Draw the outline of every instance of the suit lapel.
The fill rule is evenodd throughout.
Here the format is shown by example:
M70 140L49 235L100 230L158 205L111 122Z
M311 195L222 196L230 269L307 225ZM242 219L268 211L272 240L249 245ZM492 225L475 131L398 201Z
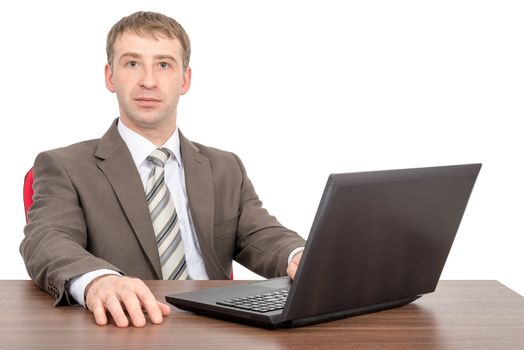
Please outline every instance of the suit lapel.
M186 188L190 210L199 244L202 255L208 276L212 279L227 279L228 276L221 266L215 253L213 232L214 224L214 205L215 201L214 194L214 185L210 163L208 158L199 153L199 149L192 143L183 136L180 131L181 155L185 174Z
M104 136L100 139L95 156L102 160L97 165L105 175L111 184L123 210L132 227L134 232L144 251L158 278L162 278L161 267L155 236L148 207L145 198L144 189L134 162L127 146L120 136L115 121L111 127Z

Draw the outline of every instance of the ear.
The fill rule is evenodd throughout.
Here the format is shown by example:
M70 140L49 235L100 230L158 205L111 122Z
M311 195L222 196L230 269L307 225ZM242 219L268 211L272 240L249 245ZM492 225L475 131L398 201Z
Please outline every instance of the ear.
M105 67L105 82L107 89L111 92L116 92L116 89L113 83L113 74L110 66L108 65L110 64L106 64Z
M183 84L181 90L181 95L183 95L188 92L191 84L191 68L188 66L186 70L184 75Z

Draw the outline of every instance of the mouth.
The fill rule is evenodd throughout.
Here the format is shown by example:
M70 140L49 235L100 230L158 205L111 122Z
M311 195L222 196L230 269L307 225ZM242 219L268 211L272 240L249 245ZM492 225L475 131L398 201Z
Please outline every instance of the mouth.
M154 107L160 103L161 101L161 99L154 97L145 96L143 97L137 97L133 99L138 106L148 108Z

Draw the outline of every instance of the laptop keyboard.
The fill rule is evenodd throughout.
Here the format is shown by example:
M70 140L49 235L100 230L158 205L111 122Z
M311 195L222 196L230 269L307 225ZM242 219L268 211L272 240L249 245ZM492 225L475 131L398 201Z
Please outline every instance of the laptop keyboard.
M288 289L271 292L236 298L217 302L218 305L222 305L240 309L264 313L281 309L284 307L289 291Z

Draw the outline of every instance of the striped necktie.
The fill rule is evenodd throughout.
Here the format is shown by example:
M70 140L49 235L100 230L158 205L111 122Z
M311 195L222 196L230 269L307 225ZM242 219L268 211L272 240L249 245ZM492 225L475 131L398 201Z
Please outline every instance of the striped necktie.
M146 191L146 199L150 211L161 263L163 280L183 280L188 279L188 272L184 252L184 247L182 239L176 210L165 181L164 174L164 167L171 154L169 150L165 148L158 148L151 153L146 159L154 165L149 176Z

